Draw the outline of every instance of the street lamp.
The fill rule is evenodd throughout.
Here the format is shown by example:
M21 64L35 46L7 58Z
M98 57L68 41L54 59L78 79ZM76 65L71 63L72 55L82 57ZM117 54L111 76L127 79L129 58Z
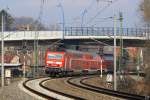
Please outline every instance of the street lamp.
M60 4L56 6L59 7L60 7L62 14L62 26L63 30L62 39L64 39L64 35L65 25L65 20L64 11L63 7L61 3L58 3Z

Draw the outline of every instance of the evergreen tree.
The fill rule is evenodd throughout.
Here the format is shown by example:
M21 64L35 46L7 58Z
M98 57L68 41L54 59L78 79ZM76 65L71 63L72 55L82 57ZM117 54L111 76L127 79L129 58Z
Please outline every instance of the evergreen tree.
M4 26L5 24L4 30L7 31L12 30L12 26L14 21L11 15L9 13L8 14L6 10L1 10L0 13L0 31L1 29L2 20L2 16L3 14Z

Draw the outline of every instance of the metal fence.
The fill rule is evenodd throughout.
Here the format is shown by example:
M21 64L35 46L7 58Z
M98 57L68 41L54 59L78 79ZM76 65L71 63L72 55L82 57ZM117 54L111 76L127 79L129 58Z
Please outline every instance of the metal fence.
M64 30L64 35L67 36L92 36L90 35L95 36L106 36L110 35L108 36L113 36L114 32L114 28L112 27L66 27ZM116 31L118 36L122 35L123 36L130 36L141 37L145 37L148 32L149 34L150 30L150 29L138 28L120 28L118 26Z

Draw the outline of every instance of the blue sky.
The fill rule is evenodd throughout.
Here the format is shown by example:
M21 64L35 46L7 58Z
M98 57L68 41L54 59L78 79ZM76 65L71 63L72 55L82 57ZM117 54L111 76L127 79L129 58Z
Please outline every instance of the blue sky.
M139 10L138 6L139 6L141 0L119 0L116 2L111 4L112 3L105 2L103 2L108 0L99 0L99 2L95 2L98 0L45 0L45 2L43 10L42 22L46 24L47 26L52 24L61 23L62 23L62 12L60 7L57 7L60 1L62 5L63 6L65 19L66 26L80 26L81 24L81 17L84 10L86 9L87 11L84 16L83 25L86 26L96 26L100 27L104 26L109 27L113 26L113 20L111 19L104 20L104 18L110 17L114 15L114 14L119 15L118 13L121 12L123 12L124 21L123 22L123 26L126 27L141 27L141 19ZM32 17L36 19L38 18L40 9L40 4L41 0L0 0L0 9L4 9L8 7L9 7L8 13L9 12L13 16L18 17L23 16L27 16ZM99 15L91 21L90 20L99 12L101 12ZM102 8L103 9L109 5L110 5L107 9L103 10L101 13ZM119 26L119 21L118 24ZM116 0L112 0L114 1Z

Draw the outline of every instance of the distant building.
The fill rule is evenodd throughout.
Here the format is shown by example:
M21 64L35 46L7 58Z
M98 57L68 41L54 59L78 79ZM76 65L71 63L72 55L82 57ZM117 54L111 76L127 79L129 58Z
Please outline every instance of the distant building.
M34 27L32 25L28 24L19 24L17 25L16 26L16 30L23 31L29 31L34 30Z
M34 18L28 17L16 17L18 18L14 18L14 22L13 29L19 31L32 31L37 30L38 27L38 30L45 30L45 26L40 22L37 20L32 19Z

